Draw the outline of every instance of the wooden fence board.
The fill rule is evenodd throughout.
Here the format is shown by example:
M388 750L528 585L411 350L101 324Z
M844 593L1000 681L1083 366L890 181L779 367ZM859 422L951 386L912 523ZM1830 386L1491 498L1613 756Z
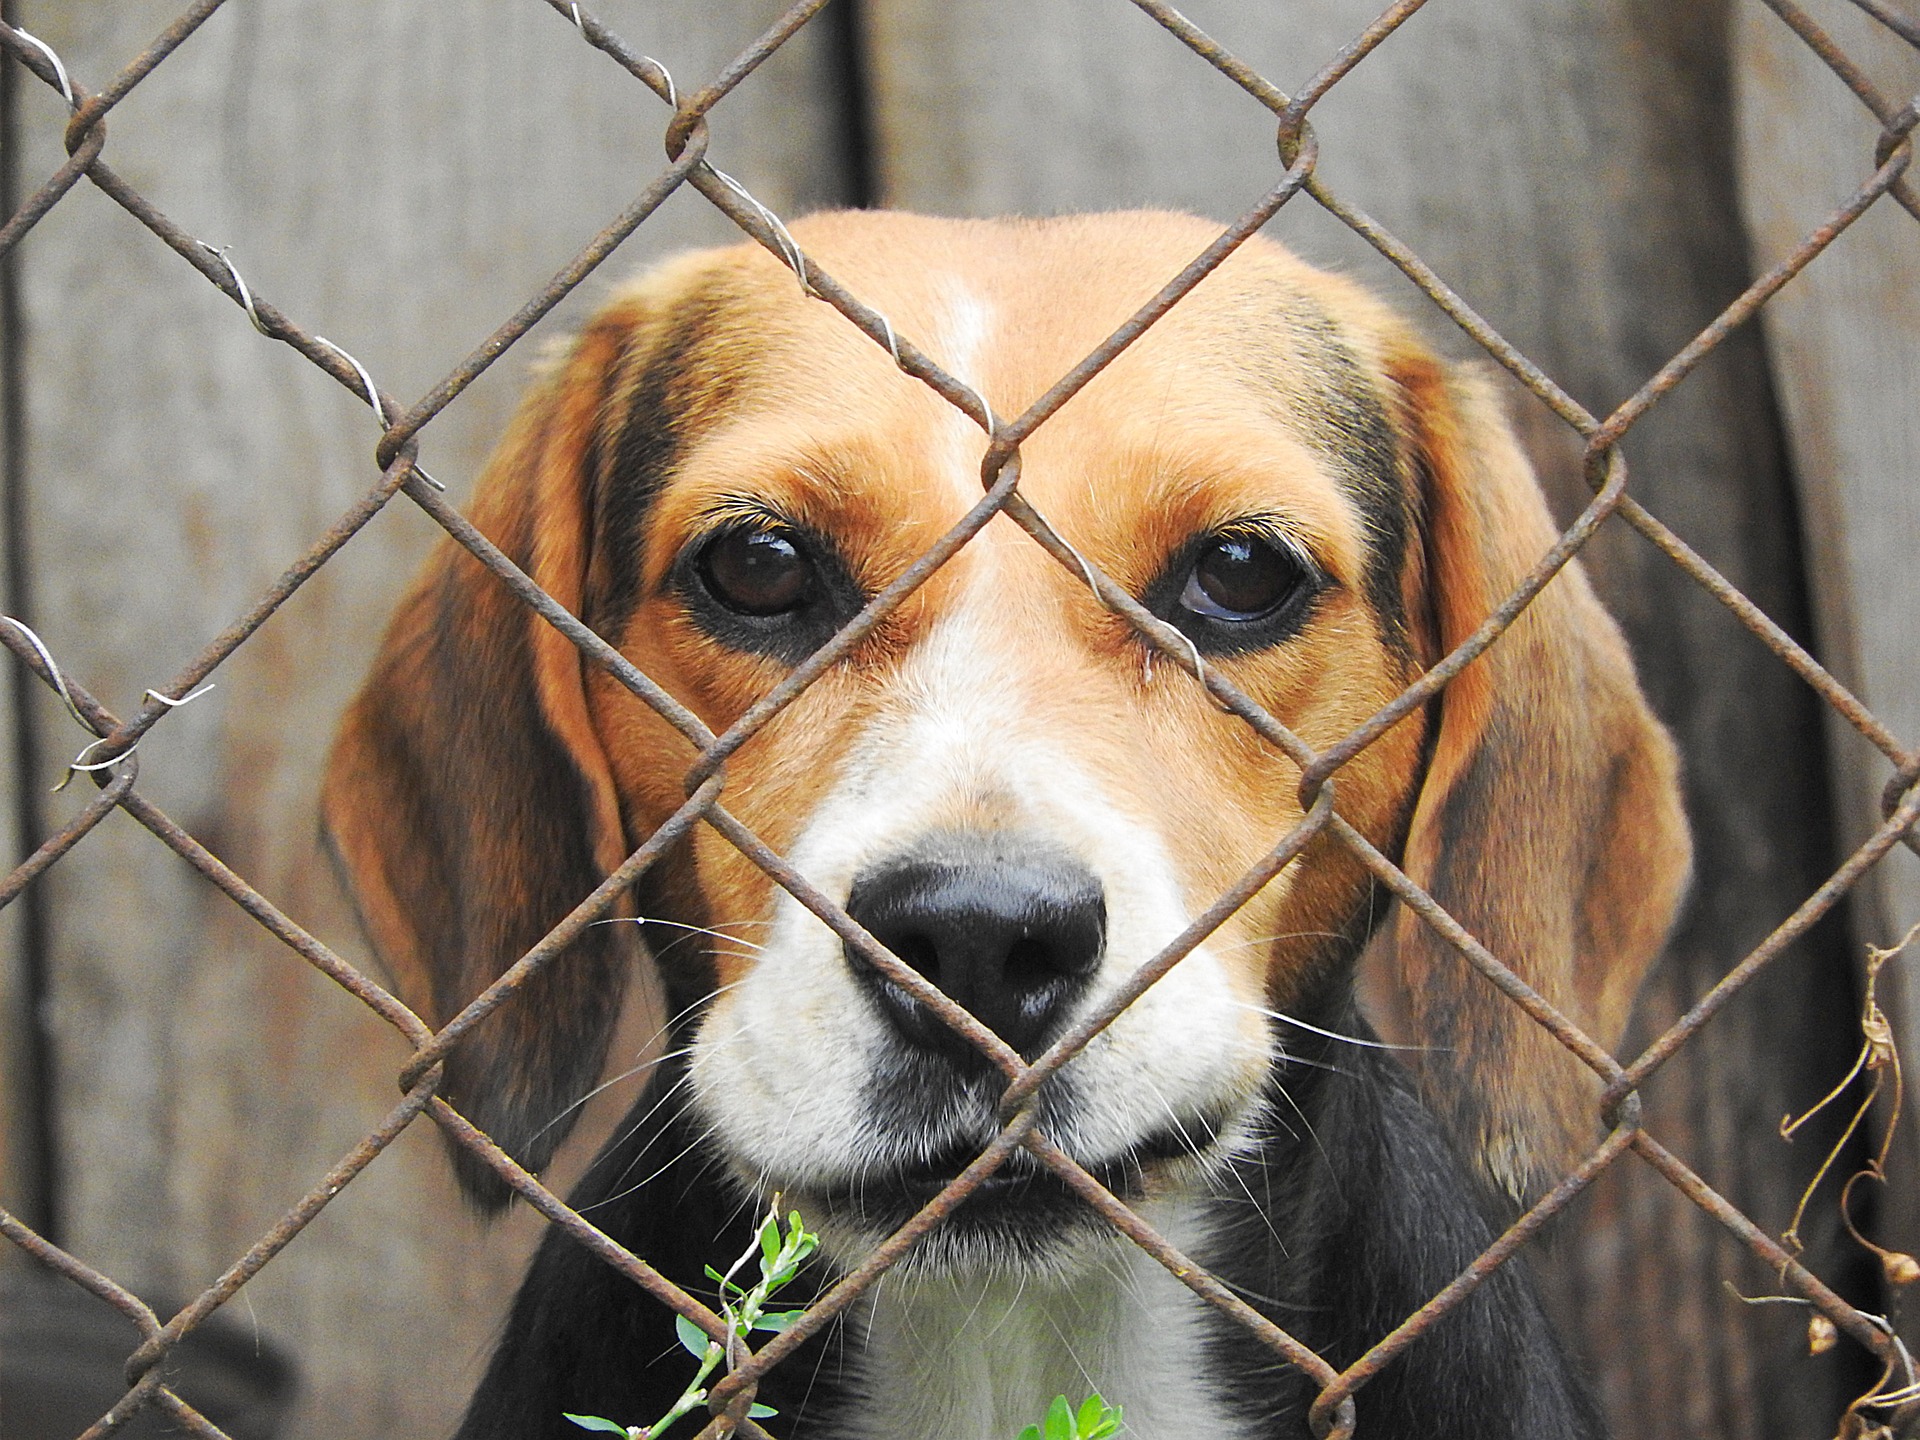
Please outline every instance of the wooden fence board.
M1920 224L1888 199L1873 209L1764 311L1764 323L1803 498L1823 652L1856 693L1909 745L1920 743L1920 573L1915 544L1920 528ZM1756 8L1740 27L1742 201L1761 260L1788 252L1871 173L1879 125L1850 92L1774 17ZM1818 16L1896 102L1920 89L1920 57L1850 6L1821 8ZM1865 931L1885 944L1920 919L1920 859L1898 850L1869 883ZM1879 817L1878 803L1891 767L1847 728L1836 727L1836 758L1846 785L1842 815L1846 836L1856 842ZM1920 1051L1920 1016L1908 1015L1908 1052Z
M230 254L257 293L354 353L396 397L420 396L540 286L661 169L665 107L542 5L452 6L428 0L253 0L220 12L111 116L106 159L167 214ZM376 480L370 412L297 355L255 334L240 311L105 198L84 185L45 219L20 250L29 331L31 519L42 633L66 666L123 714L175 671ZM49 876L56 920L53 948L66 1235L80 1255L155 1297L191 1295L230 1262L391 1107L403 1048L384 1026L277 944L123 816ZM461 1214L432 1134L407 1134L234 1303L235 1317L296 1354L305 1374L295 1436L443 1434L466 1393L536 1226L523 1217L489 1235ZM158 727L141 749L141 789L294 917L352 957L367 955L316 847L318 771L339 712L364 672L385 617L435 529L400 499L217 673L218 688ZM823 49L804 37L715 113L713 158L784 211L836 200L845 183ZM669 0L593 7L688 87L711 77L781 6ZM57 49L80 80L98 86L180 11L177 0L88 5L26 0L20 22ZM539 334L503 361L424 433L422 461L463 496L523 384ZM615 278L665 250L738 235L695 194L683 191L604 272ZM24 171L36 183L61 160L59 104L36 85L21 114ZM40 705L50 757L79 747L73 726L50 700ZM607 286L598 278L541 329L560 334Z
M1765 310L1763 321L1801 494L1822 653L1836 672L1908 747L1920 745L1920 405L1920 223L1889 200L1877 204ZM1741 196L1760 262L1788 253L1871 172L1879 124L1779 19L1754 7L1738 28ZM1850 727L1834 719L1828 726L1839 789L1838 821L1844 843L1857 844L1880 819L1879 802L1893 767ZM1920 56L1849 5L1818 6L1816 17L1896 103L1920 89ZM1920 857L1898 848L1864 882L1856 909L1862 939L1887 946L1920 920ZM1884 970L1880 988L1907 1063L1909 1116L1920 1094L1920 991L1912 953ZM1920 1238L1920 1188L1908 1179L1916 1149L1910 1123L1895 1181L1880 1197L1890 1231L1910 1249Z

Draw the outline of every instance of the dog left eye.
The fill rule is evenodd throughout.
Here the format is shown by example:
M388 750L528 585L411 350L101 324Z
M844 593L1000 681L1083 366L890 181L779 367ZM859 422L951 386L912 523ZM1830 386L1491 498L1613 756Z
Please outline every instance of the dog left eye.
M777 528L727 530L704 545L696 565L705 588L724 606L741 614L764 617L787 613L804 605L814 592L814 564L792 535Z
M1195 556L1178 603L1189 612L1216 620L1243 622L1264 618L1283 607L1309 580L1308 570L1290 547L1255 534L1226 534L1213 537Z

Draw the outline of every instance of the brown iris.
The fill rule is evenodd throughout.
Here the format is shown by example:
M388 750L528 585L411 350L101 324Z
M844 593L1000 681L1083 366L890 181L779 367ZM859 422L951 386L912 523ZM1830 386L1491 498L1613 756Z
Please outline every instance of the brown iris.
M815 566L790 534L777 528L738 528L723 532L705 545L697 561L700 578L711 595L729 609L745 615L772 616L795 610L807 601L813 592Z
M1189 611L1217 620L1248 621L1264 617L1284 605L1308 578L1306 568L1288 546L1255 534L1227 534L1214 537L1198 554L1180 597L1180 604Z

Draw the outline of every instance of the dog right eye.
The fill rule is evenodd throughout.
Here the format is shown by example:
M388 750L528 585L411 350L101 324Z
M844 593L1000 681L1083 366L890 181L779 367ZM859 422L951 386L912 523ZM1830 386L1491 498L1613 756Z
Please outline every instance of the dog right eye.
M691 621L712 639L735 650L798 665L860 612L868 597L829 536L769 515L734 515L690 539L675 561L668 583Z
M815 566L793 536L778 528L738 528L722 532L702 547L696 564L702 583L715 600L735 613L763 617L784 614L804 606L814 591Z

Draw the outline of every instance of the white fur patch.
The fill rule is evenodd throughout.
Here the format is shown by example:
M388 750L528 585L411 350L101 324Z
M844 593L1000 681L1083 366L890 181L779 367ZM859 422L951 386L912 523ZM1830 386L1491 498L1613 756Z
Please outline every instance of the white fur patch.
M942 308L933 343L942 367L986 400L979 364L992 338L995 320L992 306L957 277L948 277L941 288ZM986 434L973 419L954 408L943 420L947 451L945 467L962 502L969 507L977 502L982 492L979 469L986 444Z
M789 849L792 863L828 894L845 901L858 875L906 853L931 834L984 824L1076 858L1102 883L1107 948L1075 1012L1100 1004L1191 921L1166 838L1134 812L1035 696L1049 681L1021 657L995 594L1007 576L988 547L952 609L905 661L885 708L855 740L828 794ZM993 1244L926 1249L892 1273L848 1319L857 1340L854 1414L835 1418L835 1440L1007 1440L1041 1419L1055 1394L1077 1403L1095 1391L1125 1408L1128 1433L1143 1440L1209 1440L1237 1432L1228 1405L1206 1377L1203 1303L1121 1236L1066 1226L1048 1253L1019 1260ZM765 1192L780 1189L820 1233L827 1258L843 1268L859 1263L881 1236L811 1198L844 1192L870 1177L983 1144L997 1131L994 1086L954 1085L951 1103L934 1115L890 1111L877 1086L906 1045L846 960L839 937L785 893L777 891L763 949L738 983L711 1003L691 1049L693 1108L736 1175ZM1226 1154L1247 1144L1273 1050L1255 979L1204 945L1189 954L1066 1067L1046 1120L1047 1134L1080 1162L1096 1169L1196 1120L1211 1127L1205 1163L1161 1172L1162 1198L1142 1204L1154 1224L1194 1229L1200 1188Z
M992 338L994 312L990 304L957 277L948 277L942 288L943 312L935 340L946 369L964 382L979 388L979 362Z
M1136 1440L1218 1440L1241 1431L1205 1358L1205 1304L1129 1241L1110 1235L1093 1265L1074 1277L885 1277L855 1311L850 1326L862 1352L847 1380L866 1400L832 1430L836 1440L1011 1440L1026 1426L1040 1422L1056 1394L1076 1405L1094 1392L1122 1409L1126 1435ZM1145 1207L1150 1221L1185 1247L1192 1226L1167 1207Z
M816 886L844 901L860 871L901 853L972 805L990 804L1009 829L1075 855L1103 882L1107 912L1107 951L1080 1005L1097 1005L1177 935L1190 920L1166 844L1154 830L1118 808L1075 754L1071 736L1051 735L1024 711L1022 697L1031 682L962 607L921 644L897 688L895 705L854 745L833 790L795 842L789 858ZM739 983L712 1003L693 1047L691 1071L697 1109L742 1177L792 1194L838 1188L874 1170L916 1161L997 1130L989 1103L955 1104L949 1134L886 1134L870 1111L876 1062L902 1044L844 958L839 937L795 901L779 893L761 954ZM1204 945L1188 955L1069 1064L1075 1103L1048 1123L1051 1137L1088 1166L1120 1159L1141 1142L1196 1118L1250 1113L1270 1064L1270 1038L1249 981ZM874 1237L837 1237L827 1231L830 1249Z

